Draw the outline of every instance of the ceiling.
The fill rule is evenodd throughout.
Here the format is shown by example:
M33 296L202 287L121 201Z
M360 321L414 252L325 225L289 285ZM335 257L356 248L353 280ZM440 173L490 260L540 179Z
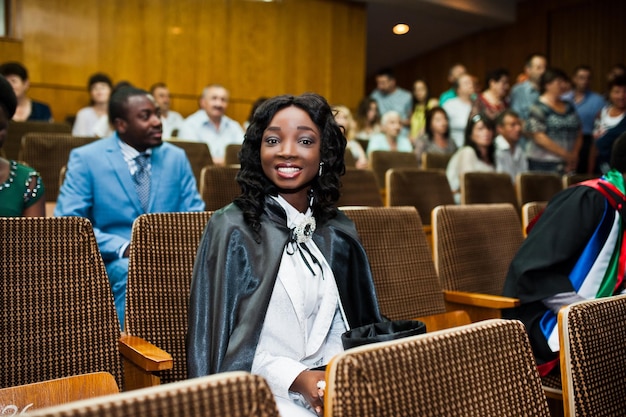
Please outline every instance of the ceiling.
M380 69L393 66L428 51L439 47L476 32L511 23L515 20L516 5L520 0L352 0L367 3L367 75L370 76ZM409 32L400 36L392 33L392 27L398 23L404 23L410 26Z

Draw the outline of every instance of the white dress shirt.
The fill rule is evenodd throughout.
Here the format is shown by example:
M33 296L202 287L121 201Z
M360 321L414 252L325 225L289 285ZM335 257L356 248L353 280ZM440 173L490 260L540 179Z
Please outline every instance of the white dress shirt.
M514 183L517 175L517 174L528 171L528 162L522 147L518 144L512 153L511 151L510 144L502 135L498 135L495 139L495 144L496 152L495 150L496 171L499 172L508 173L511 177Z
M347 329L347 322L341 308L338 292L333 273L328 263L312 239L304 243L318 262L317 264L306 251L293 250L288 243L283 253L274 289L269 303L252 366L251 373L263 376L267 381L273 393L278 399L297 402L301 405L307 404L299 393L289 392L289 388L298 375L304 370L326 364L332 356L343 351L341 336ZM286 200L279 196L275 198L285 210L287 215L287 227L293 228L312 215L310 207L304 215L290 205ZM304 262L303 255L308 265Z
M239 123L231 119L226 116L222 116L218 130L214 123L210 120L205 110L201 109L192 114L183 121L178 133L178 139L185 140L203 142L208 145L213 158L219 160L224 160L226 146L230 144L242 144L244 139L244 132Z

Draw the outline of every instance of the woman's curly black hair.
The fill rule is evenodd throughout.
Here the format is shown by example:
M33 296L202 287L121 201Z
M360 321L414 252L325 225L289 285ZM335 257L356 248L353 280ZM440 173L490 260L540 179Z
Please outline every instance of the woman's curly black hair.
M260 217L264 209L266 195L277 195L279 190L264 174L261 163L260 152L264 132L277 112L287 107L294 106L304 110L319 129L321 138L320 159L323 164L322 175L315 178L311 183L314 200L313 215L319 223L336 216L336 209L335 205L339 197L340 177L345 173L344 154L346 146L346 140L341 129L335 121L331 108L325 98L315 93L306 93L298 96L288 95L276 96L265 101L255 112L246 133L239 157L241 167L236 179L241 188L241 194L233 201L243 212L245 222L251 227L257 238L260 238Z

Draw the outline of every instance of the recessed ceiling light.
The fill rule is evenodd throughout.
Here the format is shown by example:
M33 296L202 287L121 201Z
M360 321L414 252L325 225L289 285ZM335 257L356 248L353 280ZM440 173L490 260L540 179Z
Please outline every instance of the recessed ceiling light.
M408 25L407 24L399 23L400 24L396 24L393 28L393 33L398 35L402 35L407 33L410 29Z

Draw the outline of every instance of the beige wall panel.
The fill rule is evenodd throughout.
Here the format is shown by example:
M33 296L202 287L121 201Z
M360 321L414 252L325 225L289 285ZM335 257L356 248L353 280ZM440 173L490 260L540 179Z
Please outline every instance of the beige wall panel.
M260 96L315 91L334 101L355 105L363 94L364 77L366 13L363 4L326 0L286 0L276 3L268 3L233 0L23 0L22 23L23 30L22 55L18 47L0 46L14 52L5 54L22 60L31 72L32 96L46 101L51 105L55 119L62 120L87 104L86 81L93 72L100 71L110 74L114 81L127 80L145 89L158 80L167 83L173 95L173 108L187 116L198 108L197 99L203 87L210 83L223 83L231 92L231 105L227 113L241 123L247 118L251 104Z
M355 13L354 8L340 3L334 5L335 11L332 17L331 29L332 33L331 40L333 55L333 61L331 66L330 91L327 97L332 104L343 104L355 110L360 100L363 96L363 80L358 73L365 65L365 44L360 43L357 39L366 37L366 21L360 18L360 13Z
M0 39L0 55L4 61L23 61L23 46L22 42L6 39Z
M288 50L288 38L292 35L293 26L285 23L289 19L290 3L273 3L234 1L230 10L231 16L237 16L239 20L233 21L233 27L229 29L229 41L238 48L232 48L229 62L221 64L226 66L224 73L229 76L226 86L230 89L232 97L245 97L254 101L257 97L284 94L286 79L291 76L286 70L286 62L294 58L293 51Z
M626 3L618 0L604 0L606 1L577 5L551 14L550 56L554 64L560 67L570 74L576 66L581 64L590 65L593 71L592 87L597 91L604 91L606 87L606 74L615 63L626 63L626 30L624 24L626 20Z
M22 9L22 22L24 61L29 71L29 76L32 83L56 84L82 87L86 85L89 74L97 70L100 64L98 58L99 41L97 27L94 22L98 12L97 4L108 4L108 2L99 2L92 0L79 1L75 0L23 0Z

